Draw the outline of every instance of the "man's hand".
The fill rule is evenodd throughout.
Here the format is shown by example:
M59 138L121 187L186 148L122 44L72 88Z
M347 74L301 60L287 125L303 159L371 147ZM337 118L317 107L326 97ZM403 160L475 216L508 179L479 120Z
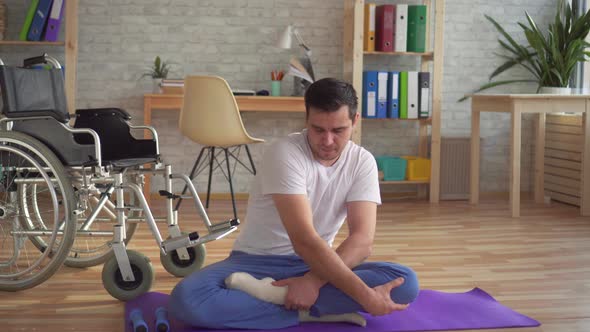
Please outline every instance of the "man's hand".
M362 304L364 309L369 313L375 316L385 315L390 313L394 311L403 310L409 306L406 304L404 305L393 302L390 295L391 290L403 284L404 279L400 277L387 283L373 288L374 293L366 302Z
M288 291L286 296L284 305L287 310L308 310L316 301L319 295L319 289L325 284L310 274L307 274L301 277L295 277L276 281L272 283L275 286L288 286Z

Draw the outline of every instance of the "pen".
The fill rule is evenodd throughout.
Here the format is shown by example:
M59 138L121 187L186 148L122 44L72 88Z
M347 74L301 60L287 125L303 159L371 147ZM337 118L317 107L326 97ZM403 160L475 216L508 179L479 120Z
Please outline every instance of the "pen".
M280 81L282 80L284 76L284 72L282 71L272 70L271 73L271 80L276 81Z

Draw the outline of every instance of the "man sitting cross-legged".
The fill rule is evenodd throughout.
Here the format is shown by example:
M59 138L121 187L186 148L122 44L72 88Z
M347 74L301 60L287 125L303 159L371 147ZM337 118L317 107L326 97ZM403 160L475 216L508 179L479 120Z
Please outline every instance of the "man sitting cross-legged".
M277 329L292 326L309 321L342 321L363 325L364 321L357 311L364 311L374 315L385 315L397 310L402 310L417 297L419 288L416 274L409 268L399 264L384 262L364 262L371 253L376 224L377 205L381 203L376 162L370 153L350 140L353 130L359 119L356 93L351 85L339 80L328 78L314 82L305 93L306 117L306 129L271 144L265 153L248 200L247 216L228 258L205 268L187 277L176 286L171 294L170 313L180 320L192 325L209 328ZM346 219L349 234L337 248L331 248L334 238Z

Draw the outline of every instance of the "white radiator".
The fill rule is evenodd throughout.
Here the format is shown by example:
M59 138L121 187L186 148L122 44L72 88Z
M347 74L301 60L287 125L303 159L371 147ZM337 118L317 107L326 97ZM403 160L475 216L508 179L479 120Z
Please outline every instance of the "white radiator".
M440 200L465 200L469 199L470 170L470 137L441 137L440 168Z
M580 206L582 164L584 135L583 118L578 114L574 115L570 114L548 114L546 117L546 134L544 158L544 194L554 200L578 206Z

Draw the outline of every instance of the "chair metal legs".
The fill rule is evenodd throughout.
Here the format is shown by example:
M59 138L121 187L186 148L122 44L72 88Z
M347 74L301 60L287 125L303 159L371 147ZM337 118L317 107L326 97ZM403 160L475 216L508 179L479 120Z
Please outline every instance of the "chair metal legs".
M206 203L205 207L208 208L209 206L211 187L213 168L213 162L216 158L214 153L215 151L215 147L210 147L209 169L209 173L207 191L206 199Z
M217 148L222 150L225 158L225 167L227 170L227 174L226 174L223 166L217 158L220 153L216 154L216 147L203 147L200 152L198 157L191 171L189 178L192 180L198 176L200 172L206 168L210 168L209 169L206 200L205 204L205 208L209 207L213 171L219 166L229 183L232 202L232 206L234 214L234 218L238 219L235 199L235 195L233 187L233 182L232 175L235 171L235 164L234 166L234 171L233 173L230 164L230 158L233 158L236 164L239 163L250 172L256 176L256 170L248 145L233 147L239 149L244 146L250 163L250 168L238 159L239 155L235 155L229 148ZM174 210L178 210L182 201L180 197ZM186 184L181 194L184 195L189 188ZM207 152L208 156L204 159L202 159L205 150L209 150ZM202 167L204 163L208 163L208 167Z
M245 145L245 147L250 163L252 168L251 170L252 174L256 175L256 169L250 153L248 145Z
M232 206L234 214L234 218L238 220L236 207L235 203L235 200L232 181L230 168L229 157L228 149L226 148L225 147L224 152L225 152L226 164L228 171L228 179L232 201ZM211 178L211 173L210 175L210 180Z

